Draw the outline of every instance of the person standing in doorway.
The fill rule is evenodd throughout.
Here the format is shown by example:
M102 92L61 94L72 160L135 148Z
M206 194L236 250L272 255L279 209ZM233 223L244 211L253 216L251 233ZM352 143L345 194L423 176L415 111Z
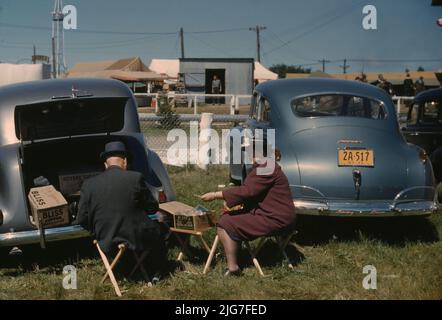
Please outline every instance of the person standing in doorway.
M217 75L214 75L213 78L211 86L212 88L212 94L221 94L222 90L221 80L219 79L218 79ZM212 100L213 104L212 102L213 106L216 102L216 104L220 104L220 98L221 97L217 96Z

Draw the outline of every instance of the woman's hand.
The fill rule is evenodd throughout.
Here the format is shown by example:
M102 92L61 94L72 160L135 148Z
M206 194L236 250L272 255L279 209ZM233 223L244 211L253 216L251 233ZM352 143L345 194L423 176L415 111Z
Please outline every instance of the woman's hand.
M201 200L206 201L212 201L218 199L222 199L223 197L222 192L220 191L216 192L210 192L205 194L200 197Z

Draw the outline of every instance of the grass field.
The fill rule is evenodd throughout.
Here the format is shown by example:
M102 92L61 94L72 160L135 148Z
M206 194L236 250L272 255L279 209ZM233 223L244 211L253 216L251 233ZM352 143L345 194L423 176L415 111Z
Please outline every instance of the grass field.
M123 299L442 299L442 216L439 212L428 219L386 219L366 220L318 218L299 218L297 241L302 249L298 251L293 248L288 252L296 264L294 272L282 264L274 245L265 246L260 257L266 277L262 278L258 276L245 251L240 254L245 274L241 278L226 279L221 276L224 265L223 255L219 255L208 275L202 276L204 255L185 263L185 270L171 268L171 274L152 289L142 283L122 281L122 286L128 291L124 294ZM108 283L102 286L97 286L103 270L101 263L89 241L81 241L51 244L45 252L35 247L24 247L24 257L18 258L0 257L0 299L116 299L112 286ZM200 203L194 195L218 189L218 185L228 185L228 173L225 167L213 167L206 172L189 168L168 168L179 200L194 205ZM78 290L66 290L62 288L63 266L71 263L77 267ZM377 270L377 290L367 290L362 287L364 275L362 270L365 265L374 265ZM216 211L222 203L218 202L205 205ZM171 260L177 256L178 248L172 248L169 253ZM203 253L194 242L195 253Z

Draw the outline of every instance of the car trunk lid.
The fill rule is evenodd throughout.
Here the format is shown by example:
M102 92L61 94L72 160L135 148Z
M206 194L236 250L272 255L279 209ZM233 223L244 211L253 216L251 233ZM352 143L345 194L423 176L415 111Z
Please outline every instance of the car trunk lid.
M407 186L407 168L406 159L402 151L402 144L397 142L397 138L393 133L367 127L349 126L325 126L299 132L294 135L292 145L303 152L296 152L300 169L300 179L301 185L314 188L329 199L368 200L381 200L392 199ZM373 156L373 163L367 161L365 166L360 162L354 165L339 165L338 155L339 149L346 151L350 150L367 152L372 150ZM321 142L316 144L311 141Z

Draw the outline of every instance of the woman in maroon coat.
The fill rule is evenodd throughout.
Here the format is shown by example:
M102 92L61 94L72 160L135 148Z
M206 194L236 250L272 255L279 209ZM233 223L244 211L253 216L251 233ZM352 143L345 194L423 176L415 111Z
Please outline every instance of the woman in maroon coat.
M226 208L232 208L241 205L243 210L237 211L227 211L223 214L218 223L217 233L224 247L226 256L228 269L226 275L232 274L236 275L239 274L239 267L237 261L237 252L240 246L241 240L252 240L259 237L272 234L294 225L295 221L295 210L292 196L287 178L278 164L267 157L267 162L259 164L255 162L252 170L246 178L243 185L222 191L206 193L200 198L205 201L211 201L217 199L224 199Z

